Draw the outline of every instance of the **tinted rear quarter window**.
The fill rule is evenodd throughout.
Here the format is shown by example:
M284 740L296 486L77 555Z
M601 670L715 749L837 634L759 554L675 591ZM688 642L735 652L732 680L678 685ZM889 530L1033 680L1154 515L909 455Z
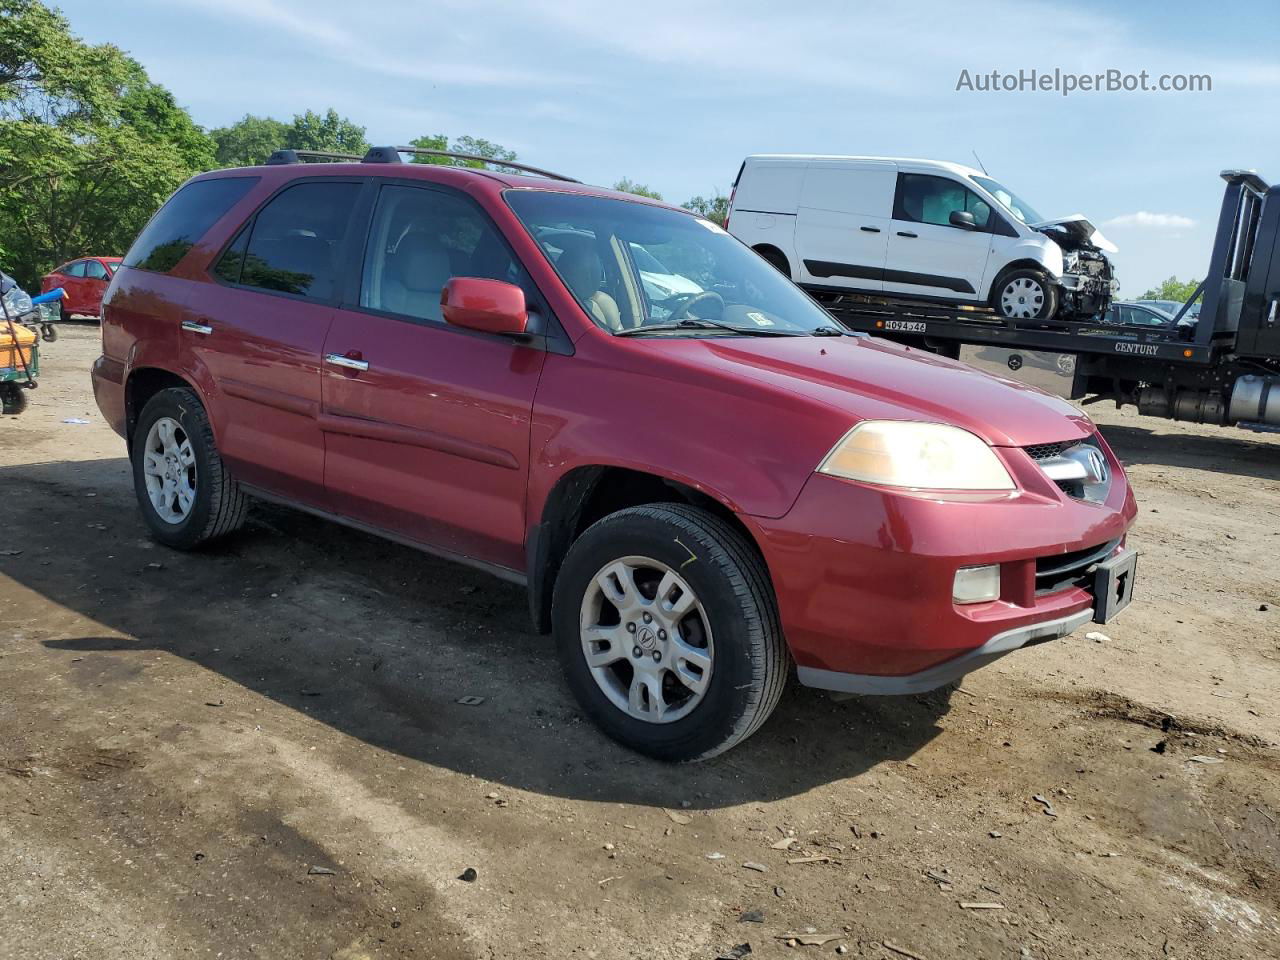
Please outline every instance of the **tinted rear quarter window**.
M200 239L257 181L257 177L228 177L188 183L170 198L145 227L123 260L123 265L159 272L169 272Z
M300 183L281 191L260 210L249 227L236 237L213 270L215 275L224 280L246 286L322 300L330 298L336 289L340 250L361 185L353 182L323 181Z

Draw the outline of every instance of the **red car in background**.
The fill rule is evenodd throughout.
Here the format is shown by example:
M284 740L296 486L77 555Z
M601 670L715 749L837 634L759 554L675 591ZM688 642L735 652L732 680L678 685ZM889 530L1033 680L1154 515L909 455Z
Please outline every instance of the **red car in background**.
M41 293L60 287L64 289L65 296L62 302L62 315L69 316L75 314L98 318L101 314L101 302L110 281L121 261L121 257L88 257L67 262L41 279Z

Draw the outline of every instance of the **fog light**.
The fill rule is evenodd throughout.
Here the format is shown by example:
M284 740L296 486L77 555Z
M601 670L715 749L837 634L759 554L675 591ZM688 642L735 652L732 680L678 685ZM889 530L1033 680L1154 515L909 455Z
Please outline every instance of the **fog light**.
M961 568L956 571L953 587L953 601L960 604L970 604L998 599L1000 592L1000 565L991 565Z

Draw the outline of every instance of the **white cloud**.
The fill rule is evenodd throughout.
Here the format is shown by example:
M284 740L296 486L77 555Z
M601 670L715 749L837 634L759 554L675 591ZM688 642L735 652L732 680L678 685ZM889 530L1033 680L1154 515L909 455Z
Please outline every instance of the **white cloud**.
M320 55L342 65L402 80L465 87L504 87L520 89L532 86L560 86L582 81L575 73L533 64L515 65L516 58L486 57L482 41L478 52L466 44L451 45L448 40L457 38L442 35L436 17L421 16L410 19L389 14L378 21L401 22L404 29L391 34L371 30L369 21L352 26L347 23L349 4L330 2L327 9L315 9L323 4L270 0L163 0L167 4L183 5L241 26L252 24L263 32L286 35L301 44L304 51ZM421 42L423 36L434 39L434 43Z
M1146 229L1157 230L1179 230L1189 228L1195 225L1195 221L1188 217L1176 214L1160 213L1154 213L1146 211L1137 212L1120 215L1109 219L1102 223L1101 227Z

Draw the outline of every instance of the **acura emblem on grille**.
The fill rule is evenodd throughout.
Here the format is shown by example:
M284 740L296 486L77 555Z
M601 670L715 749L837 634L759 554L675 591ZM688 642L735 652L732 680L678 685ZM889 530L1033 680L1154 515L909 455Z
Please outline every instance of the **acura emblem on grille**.
M1106 459L1100 448L1090 443L1078 443L1050 456L1036 461L1046 475L1073 496L1093 499L1106 490L1109 485L1110 473Z
M1061 456L1080 465L1085 473L1084 482L1091 484L1105 483L1108 478L1108 468L1104 457L1098 448L1088 444L1081 444L1064 451Z

